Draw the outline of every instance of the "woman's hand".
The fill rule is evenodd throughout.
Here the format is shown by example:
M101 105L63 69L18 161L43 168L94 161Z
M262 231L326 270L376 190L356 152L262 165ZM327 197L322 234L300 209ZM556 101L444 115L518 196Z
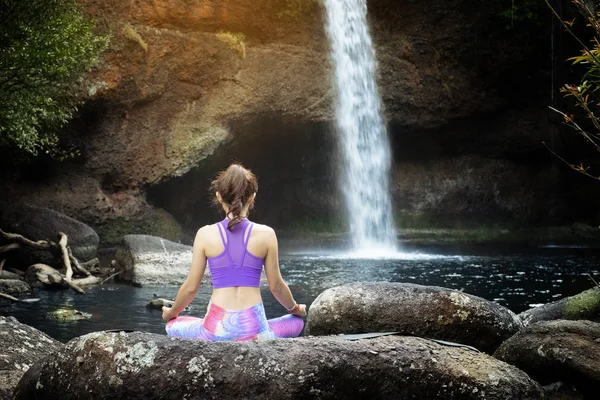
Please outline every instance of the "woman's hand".
M162 309L162 319L166 322L170 321L172 319L177 318L177 316L172 314L172 309L169 307L163 306Z
M298 304L297 310L296 310L290 314L297 316L298 316L303 318L307 316L306 305L304 304Z

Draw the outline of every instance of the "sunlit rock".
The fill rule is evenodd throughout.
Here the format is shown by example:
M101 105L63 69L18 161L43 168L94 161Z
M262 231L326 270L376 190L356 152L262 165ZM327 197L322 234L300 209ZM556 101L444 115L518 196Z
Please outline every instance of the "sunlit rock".
M241 399L351 398L430 399L540 399L542 394L539 385L518 369L484 354L460 348L443 346L423 339L411 337L382 337L368 340L346 341L333 338L307 338L245 342L210 342L182 339L147 333L108 333L96 332L74 339L56 357L37 363L21 381L15 393L15 399L80 399L92 392L95 399Z
M523 312L518 315L525 325L541 321L556 320L560 319L569 320L588 320L600 322L600 287L594 287L594 288L584 291L576 295L564 298Z
M139 285L178 285L184 282L189 271L192 259L192 247L172 242L162 238L146 235L126 235L117 249L116 260L117 268L121 273L118 278ZM209 273L207 268L205 275Z
M502 344L494 354L495 357L518 367L542 384L560 381L575 385L578 390L594 396L587 398L596 398L598 387L600 383L600 324L594 322L581 320L577 321L558 320L540 322L528 326Z
M6 317L0 316L0 400L7 400L12 398L12 394L14 389L24 373L38 360L49 354L62 348L64 345L36 329L24 324L19 323L14 317Z
M310 306L305 333L311 335L321 335L395 331L404 334L456 342L473 346L484 352L493 352L499 345L522 327L522 323L511 311L496 303L460 291L439 287L402 283L378 282L374 283L355 283L332 288L321 293Z

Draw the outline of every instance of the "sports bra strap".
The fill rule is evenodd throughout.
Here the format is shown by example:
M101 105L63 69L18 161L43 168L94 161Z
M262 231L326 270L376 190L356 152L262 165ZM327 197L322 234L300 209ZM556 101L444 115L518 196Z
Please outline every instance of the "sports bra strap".
M223 232L224 228L225 229L221 224L222 223L218 223L216 224L220 234L224 247L227 248L228 242Z
M247 247L254 223L250 223L246 230L244 234L243 240L244 250L240 263L241 267L244 263L245 257L248 252L248 251Z
M221 223L217 224L219 231L224 247L224 252L226 253L229 260L230 265L234 266L233 265L233 260L231 254L228 250L230 239L229 235L227 233L227 228L223 227ZM222 232L225 231L225 234Z
M245 234L244 235L244 239L243 244L244 242L244 246L246 249L249 241L249 240L254 224L255 223L250 223L246 230Z

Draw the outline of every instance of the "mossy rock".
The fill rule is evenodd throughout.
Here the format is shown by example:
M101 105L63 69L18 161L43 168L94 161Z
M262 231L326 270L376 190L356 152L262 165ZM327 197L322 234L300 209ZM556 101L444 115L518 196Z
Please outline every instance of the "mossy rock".
M600 322L600 285L573 296L569 297L535 308L522 312L519 316L524 323L526 325L541 321L556 320L562 319L567 320L587 320Z
M83 312L73 309L64 308L60 308L49 312L48 311L47 316L51 319L63 322L70 322L91 319L93 314Z

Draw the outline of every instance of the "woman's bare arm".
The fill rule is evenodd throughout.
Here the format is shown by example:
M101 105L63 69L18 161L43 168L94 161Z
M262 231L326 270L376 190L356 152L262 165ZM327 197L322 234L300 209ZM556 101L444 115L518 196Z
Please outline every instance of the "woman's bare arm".
M190 304L200 287L205 271L207 260L204 247L206 231L208 227L206 226L198 231L194 240L192 262L187 278L181 286L177 294L175 301L171 308L163 307L163 319L166 321L178 317L181 311Z
M278 251L278 242L275 232L270 228L267 240L267 253L264 264L265 266L265 271L269 286L271 292L280 304L289 310L296 306L296 303L290 290L289 287L282 278L279 266ZM306 305L300 305L293 314L303 317L306 316Z

